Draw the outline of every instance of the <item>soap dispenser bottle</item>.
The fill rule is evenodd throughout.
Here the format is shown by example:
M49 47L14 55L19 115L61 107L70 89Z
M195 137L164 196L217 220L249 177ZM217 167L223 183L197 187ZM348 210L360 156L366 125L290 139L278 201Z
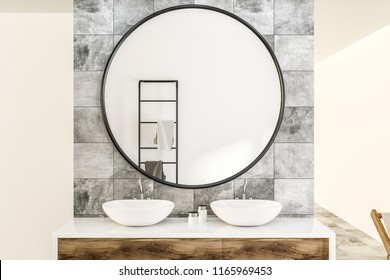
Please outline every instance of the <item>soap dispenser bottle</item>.
M207 221L207 209L206 205L199 205L198 208L199 217L198 218L199 223L206 223Z
M199 218L199 213L196 211L192 211L188 213L188 224L198 224Z

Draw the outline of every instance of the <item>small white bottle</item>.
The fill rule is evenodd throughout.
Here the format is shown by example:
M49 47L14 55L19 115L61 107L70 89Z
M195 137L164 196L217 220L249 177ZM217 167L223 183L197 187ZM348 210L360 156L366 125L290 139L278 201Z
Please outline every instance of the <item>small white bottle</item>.
M206 223L207 221L207 209L206 205L199 205L198 208L199 217L198 219L198 223Z
M188 218L188 224L196 224L198 223L199 215L197 211L191 211L190 213L189 211Z

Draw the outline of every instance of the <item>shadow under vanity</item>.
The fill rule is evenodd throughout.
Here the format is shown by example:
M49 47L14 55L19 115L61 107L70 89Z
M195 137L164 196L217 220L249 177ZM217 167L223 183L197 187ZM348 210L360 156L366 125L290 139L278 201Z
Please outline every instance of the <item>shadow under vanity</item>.
M272 147L282 122L285 108L285 93L282 72L271 46L257 30L241 18L225 10L203 5L184 5L161 10L141 20L128 30L113 50L104 71L101 88L101 104L103 121L112 142L119 153L142 177L151 179L154 183L175 188L190 189L212 188L232 182L253 168ZM252 199L246 192L246 178L237 200L217 200L215 205L230 207L210 210L214 203L207 205L209 213L216 214L219 218L210 215L205 223L192 224L185 218L166 217L171 213L175 202L159 200L146 196L140 179L137 200L119 200L107 202L103 208L110 218L75 218L64 225L53 234L53 258L58 259L320 259L335 259L335 234L312 217L291 218L277 217L284 205L276 201ZM160 217L148 223L148 211L159 211ZM162 201L171 207L164 212L153 205ZM252 192L256 184L251 184ZM119 210L120 219L116 219Z

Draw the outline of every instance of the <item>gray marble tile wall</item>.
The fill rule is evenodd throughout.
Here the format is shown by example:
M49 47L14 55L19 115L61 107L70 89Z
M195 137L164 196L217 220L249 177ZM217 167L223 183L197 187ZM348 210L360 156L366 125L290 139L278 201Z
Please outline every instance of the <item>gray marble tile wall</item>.
M74 215L88 217L100 216L104 214L100 204L108 200L131 198L138 194L137 181L142 178L147 196L175 201L176 205L172 215L183 215L196 208L198 204L207 204L216 199L231 199L241 194L245 178L248 180L247 197L276 200L283 203L282 216L304 216L313 215L313 180L314 176L313 167L314 146L313 137L314 98L313 93L313 36L314 32L313 11L313 0L74 0ZM142 18L154 12L171 6L196 3L218 7L234 13L250 23L264 36L274 50L283 71L286 93L286 105L282 125L274 144L261 161L246 173L233 181L214 188L193 190L178 189L155 183L144 177L125 161L113 145L105 129L101 116L99 95L101 79L106 62L114 46L128 29Z

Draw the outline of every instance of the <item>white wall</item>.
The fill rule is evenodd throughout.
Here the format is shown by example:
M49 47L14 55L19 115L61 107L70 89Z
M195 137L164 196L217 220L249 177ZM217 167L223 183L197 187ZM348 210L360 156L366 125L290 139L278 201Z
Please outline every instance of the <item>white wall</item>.
M315 105L316 109L315 124L315 197L316 203L334 213L343 219L367 233L378 239L376 231L370 217L370 212L374 207L380 212L390 211L390 184L389 180L390 138L390 91L389 80L390 58L390 25L367 36L362 34L360 40L317 62L315 66ZM317 6L316 15L316 25L326 25L330 21L331 13L325 21L326 13ZM365 6L374 5L379 15L383 12L388 4L380 1L367 2ZM351 27L351 32L370 22L367 15ZM344 18L339 24L357 18L356 14L352 15L346 12ZM327 35L320 32L321 28L316 29L316 39ZM332 8L337 9L337 2Z
M73 9L73 0L0 0L0 13L60 13L71 13Z
M384 27L389 24L390 0L314 0L315 14L315 61L318 62L376 31Z
M0 142L0 259L51 259L51 233L68 219L72 217L73 185L73 85L73 77L72 73L73 63L73 14L69 13L0 13L0 129L1 133Z
M387 113L390 104L389 85L389 29L390 19L388 15L390 1L384 0L315 0L315 105L316 109L315 120L315 202L329 210L377 239L379 238L369 215L372 208L382 211L390 211L390 185L387 174L389 167L388 160L390 152L390 139L389 125L390 119Z

